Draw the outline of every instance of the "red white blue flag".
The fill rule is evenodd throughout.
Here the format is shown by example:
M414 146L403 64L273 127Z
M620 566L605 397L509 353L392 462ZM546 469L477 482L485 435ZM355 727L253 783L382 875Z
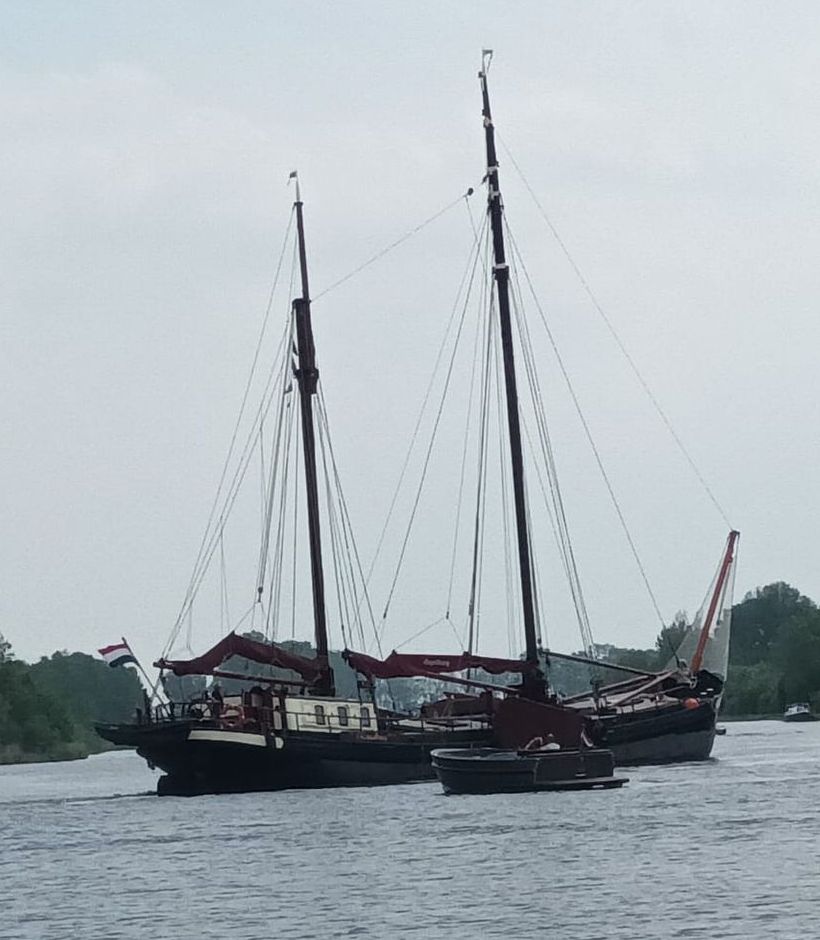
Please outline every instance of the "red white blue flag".
M126 641L124 640L120 643L105 647L98 650L99 653L109 666L114 667L123 665L129 663L138 663Z

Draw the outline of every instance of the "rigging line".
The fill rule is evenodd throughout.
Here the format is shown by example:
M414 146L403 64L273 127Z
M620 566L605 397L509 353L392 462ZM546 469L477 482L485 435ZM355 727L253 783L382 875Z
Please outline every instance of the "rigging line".
M518 268L514 265L513 298L517 327L526 365L528 382L533 401L536 423L547 468L555 514L561 538L570 588L584 646L593 655L594 642L590 625L565 509L548 425L544 408L527 319L523 316L523 302ZM515 246L513 252L515 258Z
M229 465L247 402L266 331L281 270L294 218L296 208L292 207L286 229L260 331L242 398L238 414L214 499L194 566L194 572L196 572L211 527L227 473ZM180 617L184 616L184 604Z
M191 603L203 581L218 543L219 531L224 527L236 501L241 485L250 466L250 457L252 453L251 441L257 439L253 433L246 444L241 461L237 468L221 514L219 518L219 524L211 535L195 578L190 586L185 601L184 612ZM259 413L265 413L271 405L274 392L271 397L261 403ZM179 629L179 625L172 634L168 644L168 649L174 641Z
M604 310L593 290L554 224L539 200L512 153L500 136L496 134L502 146L552 234L594 307L604 322L607 328L664 425L727 527L732 528L727 515L710 486L669 419L616 330L611 320Z
M403 642L395 647L396 651L406 646L435 627L444 622L448 618L444 617L440 617L422 628Z
M346 549L350 559L355 560L356 567L362 587L363 597L369 614L378 652L383 659L383 653L377 628L367 581L364 576L364 572L356 541L354 537L349 511L342 487L331 436L326 404L323 393L323 388L320 380L318 388L318 394L320 407L319 411L325 424L330 458L337 495L342 512L343 532ZM361 638L364 647L364 635L359 610L362 602L358 600L356 610ZM392 700L392 693L388 682L388 688Z
M277 636L278 618L281 610L282 592L282 581L284 565L284 549L287 521L287 498L291 461L298 466L298 460L292 453L291 443L293 435L293 428L299 424L295 417L296 409L291 398L291 406L288 410L289 419L285 433L282 473L282 478L279 495L278 520L274 549L273 568L271 577L272 599L270 603L271 617L276 616L276 622L272 622L272 635Z
M250 457L256 444L257 438L255 431L256 425L261 416L267 413L275 394L273 385L279 370L278 361L284 347L285 333L280 340L262 397L230 484L228 488L216 528L212 517L207 527L204 538L180 612L163 654L166 655L175 641L181 628L183 618L201 584L215 549L219 528L224 526L249 466Z
M527 380L532 401L538 434L542 447L542 455L546 464L555 517L560 535L560 548L582 639L585 647L588 651L592 650L593 640L565 510L548 424L546 418L532 343L526 318L523 313L523 304L521 288L517 267L513 265L512 300L517 328L524 361ZM540 477L540 469L536 460L536 470Z
M395 589L408 544L411 531L418 507L430 460L451 380L455 361L475 278L475 273L480 252L476 251L469 282L466 289L462 311L454 339L452 352L445 378L443 389L422 468L422 471L394 575L382 615L382 623L386 618L387 614Z
M508 454L505 445L507 441L502 420L504 405L502 401L502 391L498 344L496 350L494 365L494 376L496 412L499 417L497 424L499 447L498 446L499 473L501 488L502 530L506 607L508 651L512 657L514 641L513 632L514 610L519 608L519 593L515 589L515 580L513 576L511 553L510 496L510 483L508 469Z
M342 553L338 543L338 522L333 501L331 489L331 478L328 472L327 450L323 424L321 417L317 423L319 444L325 488L326 514L330 539L330 551L333 565L334 579L342 638L344 648L348 648L347 636L345 624L349 611L346 588L340 570L339 561Z
M508 230L508 234L515 255L520 265L556 358L588 441L616 512L633 556L639 570L646 589L660 623L664 624L663 616L651 585L611 483L604 467L603 462L595 442L556 342L548 324L544 311L539 301L527 269L512 233Z
M219 545L220 549L221 583L221 616L223 629L230 626L230 619L228 597L227 576L227 572L224 549L224 528L220 533Z
M236 632L248 618L248 617L252 615L256 605L255 603L249 607L239 620L233 632Z
M259 426L259 442L260 464L260 502L261 528L263 539L266 511L266 488L265 483L267 479L265 456L264 419L261 419Z
M344 623L347 619L347 629L352 633L355 624L358 628L359 636L364 647L364 633L359 609L360 603L357 597L356 577L350 545L356 545L352 530L348 533L345 523L344 500L340 482L336 474L329 471L334 465L329 423L323 397L320 393L317 411L323 470L326 488L327 512L329 521L340 616L342 637L344 648L348 648L348 634ZM337 493L334 501L334 487Z
M533 461L536 476L542 496L560 561L565 572L570 589L572 593L572 581L565 552L560 540L554 514L540 468L540 462L536 459L537 451L531 435L526 417L522 414L522 425ZM579 621L579 628L583 634L583 628Z
M330 429L324 398L320 395L318 404L319 430L322 449L323 469L326 477L328 512L331 524L336 527L335 536L337 541L338 563L337 577L341 584L341 593L344 600L343 616L347 618L348 626L352 634L354 625L358 628L358 633L362 648L366 646L360 608L363 598L359 600L356 582L356 573L351 546L356 550L356 543L351 526L347 526L345 520L344 497L340 479L335 472L330 436ZM343 642L348 649L348 639L342 623ZM332 476L328 470L328 458L334 471ZM336 499L334 504L333 495L334 487L336 492ZM340 614L342 613L340 600Z
M382 548L389 525L392 519L418 436L446 347L447 340L458 309L458 302L473 261L473 252L479 250L480 246L476 236L469 255L440 345L416 421L411 438L376 547L368 569L367 582L369 583Z
M459 650L464 650L464 639L463 635L456 627L454 623L450 617L445 617L445 621L449 624L457 641Z
M292 402L292 392L290 386L282 389L274 430L274 438L272 447L270 477L266 493L263 487L264 504L262 537L258 562L258 569L256 587L258 599L261 600L267 570L274 502L280 467L280 453L283 440L284 425L285 417ZM263 450L260 433L260 452Z
M489 286L484 299L490 298L485 310L486 321L484 330L485 338L482 349L483 362L479 427L477 480L470 590L468 605L468 640L467 651L473 654L476 630L480 615L481 576L483 553L483 537L486 501L486 477L491 376L490 371L494 333L492 326L495 295Z
M287 358L290 353L286 343L291 327L291 315L289 307L286 322L286 327L280 338L256 413L250 424L250 429L225 496L219 519L219 528L224 526L236 500L238 493L248 469L253 450L257 442L255 431L256 424L266 415L276 394L276 384L282 368L287 369ZM206 527L204 552L201 551L184 600L180 617L199 589L204 579L214 553L216 535L210 526ZM179 617L165 650L170 647L179 631L181 623ZM291 268L290 293L292 292L296 254L295 241ZM281 268L281 257L277 274L278 281ZM284 356L280 366L279 359Z
M345 283L365 269L385 256L445 214L462 201L468 199L474 191L471 186L467 191L410 230L369 258L347 274L318 293L312 300L313 304L330 292Z
M292 554L291 587L291 639L295 639L295 627L298 585L297 576L297 558L299 490L299 462L297 459L294 463L294 494ZM298 422L294 422L296 426L295 435L295 446L297 450L300 445L300 430Z
M468 405L461 459L457 504L455 517L448 586L446 610L446 617L450 617L458 541L465 485L466 465L469 447L473 410L476 377L480 360L479 351L479 344L484 333L482 319L479 315L476 324L476 330L473 348L473 359L468 397ZM483 309L484 299L483 295L479 303L479 309Z
M188 609L186 640L186 648L188 652L193 653L191 645L193 622L193 604Z

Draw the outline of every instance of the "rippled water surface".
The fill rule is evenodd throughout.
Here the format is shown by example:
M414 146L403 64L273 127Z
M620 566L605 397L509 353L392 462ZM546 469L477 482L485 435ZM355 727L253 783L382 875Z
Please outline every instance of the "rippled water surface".
M156 778L135 755L123 751L72 763L0 768L0 936L4 940L154 938L255 940L339 937L540 938L567 940L664 940L668 938L820 938L820 784L820 726L760 722L729 724L709 764L631 769L629 786L609 792L444 797L437 783L385 788L159 799L149 793Z

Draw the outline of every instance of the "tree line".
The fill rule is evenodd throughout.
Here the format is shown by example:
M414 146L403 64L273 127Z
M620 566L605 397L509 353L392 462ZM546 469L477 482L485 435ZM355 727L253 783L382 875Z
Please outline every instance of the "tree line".
M14 658L10 644L0 634L0 763L83 757L107 747L93 730L94 721L129 721L142 703L142 688L135 670L109 667L100 660L83 653L57 652L30 665ZM780 715L791 701L808 701L820 710L820 612L816 603L785 582L776 582L749 593L733 607L728 672L722 710L728 716ZM605 660L649 671L664 670L688 626L685 614L680 614L659 633L653 649L633 649L607 645L602 648ZM424 678L391 681L383 705L414 709L442 688L441 683ZM566 694L588 691L590 675L582 666L553 659L549 672L553 687ZM358 678L337 652L330 653L339 696L356 697ZM192 677L177 681L170 676L166 689L175 698L201 694L206 680ZM233 666L247 666L248 672L273 676L283 671L238 661ZM306 642L283 643L304 656L312 656L312 647ZM225 692L231 691L240 684L227 679Z
M732 609L728 671L721 711L726 716L745 716L780 715L791 702L806 701L820 709L820 612L815 602L786 582L775 582L748 593ZM658 636L653 650L611 647L606 648L606 660L658 672L667 665L688 626L685 615L681 613Z
M93 730L94 721L125 721L130 719L142 698L141 684L133 670L121 668L112 669L102 661L84 653L57 652L30 665L15 658L10 645L0 633L0 764L45 760L60 760L82 758L109 747Z

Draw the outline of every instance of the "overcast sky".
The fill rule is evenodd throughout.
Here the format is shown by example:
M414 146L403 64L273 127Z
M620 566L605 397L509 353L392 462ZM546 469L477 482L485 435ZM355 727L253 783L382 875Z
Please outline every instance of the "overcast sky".
M820 229L820 17L814 3L393 3L198 3L2 3L0 39L0 428L0 630L27 660L63 648L91 651L125 634L145 662L158 654L176 618L228 444L293 198L284 181L297 166L304 186L314 294L479 182L484 166L477 70L483 45L495 48L491 78L496 126L742 538L737 593L781 578L820 599L817 372ZM364 558L373 551L470 244L467 215L459 208L316 304L313 321L340 467ZM717 561L727 529L660 423L502 151L506 207L665 616L698 608ZM540 368L595 638L625 645L651 645L659 628L554 366L546 354ZM426 590L429 559L450 549L446 494L420 515L388 647L442 611L441 585ZM559 579L545 574L547 629L556 649L580 645ZM506 652L506 624L484 626L484 652ZM417 648L450 649L454 638L432 633ZM460 460L460 438L443 442L444 464ZM208 614L197 650L217 638ZM257 530L247 533L248 558L256 558Z

